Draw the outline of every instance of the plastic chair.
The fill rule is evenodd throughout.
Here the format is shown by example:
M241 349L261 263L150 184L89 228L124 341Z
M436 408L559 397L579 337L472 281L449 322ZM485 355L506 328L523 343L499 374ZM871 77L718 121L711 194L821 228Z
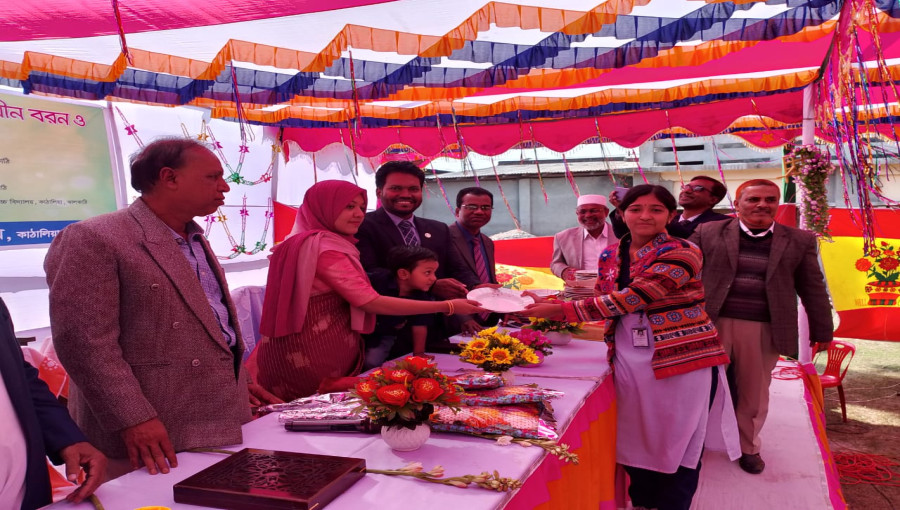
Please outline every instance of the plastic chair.
M855 346L849 342L839 341L836 340L831 342L827 349L827 363L824 371L820 376L822 389L836 387L838 391L842 414L843 423L847 421L845 397L842 385L843 379L855 354ZM851 356L848 361L844 364L848 354Z

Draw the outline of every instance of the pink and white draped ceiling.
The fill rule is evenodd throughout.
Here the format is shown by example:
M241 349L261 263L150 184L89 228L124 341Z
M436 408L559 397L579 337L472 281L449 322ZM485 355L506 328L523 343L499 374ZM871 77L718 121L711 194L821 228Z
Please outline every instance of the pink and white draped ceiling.
M662 131L703 135L730 132L761 146L781 145L799 134L803 89L813 84L819 136L842 143L850 133L873 131L893 137L898 100L895 82L900 76L900 8L897 0L515 0L506 3L480 0L308 0L285 2L250 0L42 0L17 0L0 4L0 82L31 94L134 102L164 106L187 105L208 108L214 118L285 127L284 136L311 152L338 141L369 157L399 142L430 158L454 144L485 154L497 154L523 142L535 141L555 150L566 150L589 139L611 140L632 148Z

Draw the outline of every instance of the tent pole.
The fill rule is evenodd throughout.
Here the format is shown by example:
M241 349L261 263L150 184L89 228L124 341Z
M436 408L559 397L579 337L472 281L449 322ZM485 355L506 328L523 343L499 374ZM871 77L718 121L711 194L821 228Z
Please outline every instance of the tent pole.
M802 145L815 145L815 112L813 96L814 96L813 89L814 84L809 84L803 91L803 116L801 136L801 141ZM798 359L801 363L810 362L812 358L812 349L809 343L809 326L807 313L801 301L798 306ZM807 226L804 218L801 213L798 217L798 228L805 230ZM804 201L808 199L804 195L797 198Z

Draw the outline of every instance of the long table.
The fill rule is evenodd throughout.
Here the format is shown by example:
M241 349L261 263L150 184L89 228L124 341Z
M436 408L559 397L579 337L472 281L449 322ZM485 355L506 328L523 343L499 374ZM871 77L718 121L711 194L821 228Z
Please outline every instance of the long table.
M536 383L542 387L563 391L566 395L552 402L563 442L582 459L579 465L566 464L537 447L501 446L489 440L460 434L434 433L423 447L414 452L394 452L376 435L352 433L301 433L285 431L274 413L244 425L242 444L223 448L233 450L247 447L307 453L364 458L368 467L376 469L397 469L412 461L421 462L427 470L436 465L444 466L446 477L496 471L502 476L524 480L523 487L511 493L501 493L475 488L465 489L423 482L409 478L369 474L328 505L329 510L355 510L367 508L426 507L430 510L466 508L470 510L538 508L542 509L615 508L614 497L615 394L606 359L606 349L602 342L574 340L569 344L555 348L554 352L541 367L517 369L517 384ZM174 502L172 485L223 459L222 453L178 453L179 466L166 475L149 475L145 468L101 485L96 494L107 510L131 509L154 505L177 509L200 508ZM464 365L455 356L437 355L436 362L448 375ZM83 502L76 506L61 504L60 508L87 510L92 506Z

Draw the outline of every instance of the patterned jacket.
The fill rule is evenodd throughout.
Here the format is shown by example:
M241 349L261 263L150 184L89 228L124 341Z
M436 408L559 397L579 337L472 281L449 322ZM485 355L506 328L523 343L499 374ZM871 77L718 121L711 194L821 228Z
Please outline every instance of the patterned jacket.
M696 245L661 232L647 245L637 251L630 265L631 284L620 290L617 284L620 263L619 244L608 247L600 256L596 293L598 297L563 304L567 321L578 321L608 319L605 333L610 358L614 357L615 332L619 316L635 312L644 312L653 334L654 352L651 364L657 380L703 368L725 364L729 362L718 338L716 329L705 310L704 293L700 278L702 255Z

